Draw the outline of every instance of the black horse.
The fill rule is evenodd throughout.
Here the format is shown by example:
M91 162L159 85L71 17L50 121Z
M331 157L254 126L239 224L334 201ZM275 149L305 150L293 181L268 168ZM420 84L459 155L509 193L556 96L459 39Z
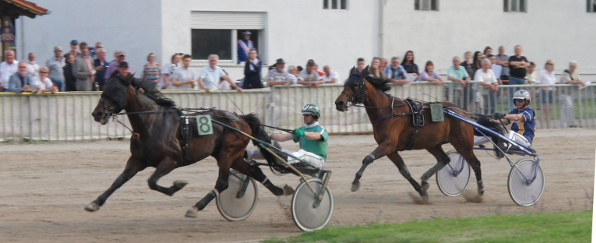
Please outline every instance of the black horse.
M155 171L148 180L149 187L170 196L184 187L188 182L178 180L174 182L172 186L166 188L157 184L158 180L176 168L192 164L212 155L217 161L219 168L219 173L214 189L186 212L186 217L198 217L198 211L203 209L209 202L228 187L228 179L230 167L259 181L273 193L278 196L293 194L292 188L287 187L283 189L272 184L259 167L249 165L242 157L250 139L240 133L213 123L213 135L198 135L196 120L189 118L191 135L186 144L181 131L181 112L175 107L175 103L161 94L152 83L135 79L132 75L124 76L119 74L112 77L106 85L99 101L92 114L95 120L105 126L111 116L125 110L132 126L132 135L130 145L131 155L122 174L115 180L108 190L87 206L86 210L92 212L97 211L105 202L110 195L138 172L148 167L156 167ZM270 142L268 135L261 127L259 119L252 114L240 116L222 110L208 110L187 115L192 116L210 114L211 118L242 131L266 142ZM265 156L268 163L274 163L275 157L266 151L261 151Z

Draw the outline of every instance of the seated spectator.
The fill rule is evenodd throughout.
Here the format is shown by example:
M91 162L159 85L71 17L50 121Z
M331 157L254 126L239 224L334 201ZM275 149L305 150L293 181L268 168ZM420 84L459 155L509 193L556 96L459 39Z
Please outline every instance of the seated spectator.
M388 66L388 60L385 58L381 58L381 62L380 66L382 71L384 72L386 67Z
M210 64L204 67L200 70L199 75L198 81L199 85L204 91L209 92L212 90L217 90L217 82L222 78L226 80L230 84L231 88L235 89L239 92L243 92L243 89L237 86L229 77L217 64L219 57L217 54L211 54L208 58Z
M470 78L466 69L464 66L461 66L461 62L459 57L455 56L452 60L453 64L447 71L448 80L452 81L453 89L457 94L453 96L459 100L454 100L454 103L459 105L461 104L465 104L463 89L469 84ZM445 90L448 90L449 86L445 86ZM447 99L449 94L447 91Z
M159 63L155 62L156 58L155 54L153 53L149 53L147 57L147 59L148 63L144 65L143 72L141 78L141 80L146 80L151 82L157 87L155 88L159 88L159 84L161 76L161 67Z
M269 71L268 75L267 76L267 82L268 86L297 84L297 78L293 75L289 73L284 71L285 64L284 59L280 58L276 60L275 68Z
M359 73L363 71L361 70L364 70L365 66L365 59L363 58L358 58L357 61L357 70Z
M189 67L192 57L189 55L184 55L182 59L182 67L176 68L172 76L172 88L177 89L193 89L195 85L195 75L193 71Z
M318 66L316 63L313 68L317 73L319 76L320 77L324 75L324 74L325 73L318 70Z
M403 68L405 69L408 74L418 77L419 73L418 67L414 62L414 56L413 51L410 50L406 52L404 57L404 61L402 64Z
M244 75L245 75L242 87L244 89L249 89L264 88L261 80L261 76L262 62L258 58L257 50L253 48L249 52L248 59L245 63L244 71Z
M546 128L550 130L550 123L552 111L553 103L554 100L553 97L555 89L554 87L541 87L540 92L540 98L542 105L541 120L546 124ZM537 73L536 84L545 85L556 85L556 80L554 72L554 63L552 60L548 60L545 64L545 68Z
M374 57L369 68L369 76L376 78L385 79L385 76L380 66L381 64L381 59L377 57Z
M536 66L534 62L530 62L530 66L528 67L527 72L525 79L525 82L528 84L535 84L537 77L537 73L536 75L535 68Z
M323 69L324 70L324 74L321 77L322 80L326 83L338 83L339 79L339 75L336 73L338 72L330 71L330 67L327 65L325 65Z
M307 63L307 68L301 71L299 77L302 79L298 81L298 84L308 85L312 85L316 87L318 85L323 83L325 82L321 80L319 75L318 74L314 69L315 63L313 59L309 59Z
M31 91L34 93L40 92L42 93L49 92L53 93L59 91L58 87L54 84L52 82L48 77L49 75L49 69L46 67L42 67L39 69L39 73L37 76L33 76L31 80Z
M40 67L35 61L35 57L36 57L34 53L29 53L28 56L28 60L27 65L28 63L27 73L30 77L37 76L39 72Z
M9 92L13 92L20 93L24 91L30 91L31 78L27 73L27 63L25 62L19 62L18 65L18 71L12 74L9 78L8 86L6 90L4 91Z
M560 117L561 117L560 123L560 127L564 128L568 126L571 127L578 127L575 124L575 115L572 95L569 91L571 90L562 90L560 95L561 111ZM581 85L580 88L586 85L581 79L577 70L577 62L572 60L569 65L569 69L567 69L561 74L560 81L561 84L572 84Z
M486 92L482 92L484 101L484 114L490 114L494 113L495 109L496 98L496 94L499 90L498 86L499 86L497 77L496 76L490 67L491 67L491 61L485 58L481 62L481 67L483 68L477 70L474 77L474 81L482 81L478 84L486 88L491 88Z
M391 61L391 65L387 65L384 70L384 74L388 80L394 83L401 84L407 84L410 82L406 79L407 75L407 74L405 70L400 64L400 59L397 57L393 57Z
M418 80L421 81L427 81L435 83L438 85L443 85L445 82L443 78L439 76L435 71L434 73L434 66L433 62L429 60L427 62L425 66L425 70L421 72L420 73Z
M76 91L76 80L72 73L73 66L75 57L70 52L64 55L65 64L63 68L64 77L65 91Z
M496 56L492 55L491 55L488 57L492 64L491 65L491 69L495 74L500 85L503 84L500 78L500 75L497 74L502 73L502 66L497 64L497 61Z

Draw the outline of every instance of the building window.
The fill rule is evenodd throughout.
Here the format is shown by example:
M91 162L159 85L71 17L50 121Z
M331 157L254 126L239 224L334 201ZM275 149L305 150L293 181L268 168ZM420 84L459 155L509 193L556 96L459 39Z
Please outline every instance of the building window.
M323 8L326 9L347 9L347 0L323 0Z
M593 13L596 12L596 0L587 0L587 12Z
M504 12L527 12L527 1L525 0L504 0Z
M238 40L244 37L243 32L248 31L245 29L240 30L220 29L192 29L191 39L192 45L192 59L197 60L206 60L210 54L217 54L220 60L237 60L237 54L233 52L238 50ZM255 49L259 47L259 39L260 30L251 30L250 40L253 42Z
M415 0L415 10L424 10L439 11L439 0Z

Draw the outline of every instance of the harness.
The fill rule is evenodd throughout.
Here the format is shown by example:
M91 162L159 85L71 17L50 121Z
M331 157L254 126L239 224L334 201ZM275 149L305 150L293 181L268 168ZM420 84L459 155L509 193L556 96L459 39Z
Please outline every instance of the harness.
M421 105L414 101L410 99L405 99L405 101L409 108L412 114L412 117L413 125L415 128L411 138L406 147L405 150L411 150L413 147L414 141L418 134L419 128L425 125L425 122L423 114L423 109Z

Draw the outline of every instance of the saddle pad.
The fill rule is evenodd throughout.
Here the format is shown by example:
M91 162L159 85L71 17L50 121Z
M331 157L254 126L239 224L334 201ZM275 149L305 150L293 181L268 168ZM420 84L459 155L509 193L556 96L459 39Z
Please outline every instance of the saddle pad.
M444 120L444 116L443 107L441 103L431 103L430 106L431 118L432 122L443 122Z

